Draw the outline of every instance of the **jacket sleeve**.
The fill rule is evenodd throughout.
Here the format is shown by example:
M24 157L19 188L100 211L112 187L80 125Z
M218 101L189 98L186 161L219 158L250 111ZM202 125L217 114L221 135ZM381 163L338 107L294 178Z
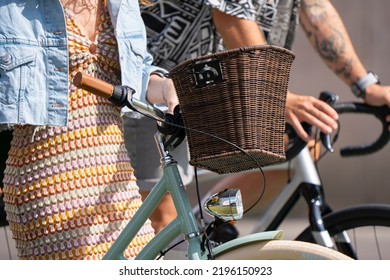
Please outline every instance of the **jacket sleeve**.
M109 10L115 29L116 38L118 43L118 47L121 69L121 80L122 84L130 87L135 91L134 98L144 101L146 101L146 94L151 73L158 71L164 73L167 71L152 65L153 59L151 54L147 51L146 32L145 26L141 16L138 1L128 0L119 1L117 0L110 0ZM129 114L133 117L140 117L136 114L132 114L130 109L125 107L122 111L127 114ZM120 6L115 8L116 4Z
M153 59L151 55L147 52L147 54L144 60L143 66L142 77L142 88L144 89L140 98L142 101L146 102L146 93L148 86L150 75L154 72L156 72L164 74L168 73L168 71L160 67L152 65Z

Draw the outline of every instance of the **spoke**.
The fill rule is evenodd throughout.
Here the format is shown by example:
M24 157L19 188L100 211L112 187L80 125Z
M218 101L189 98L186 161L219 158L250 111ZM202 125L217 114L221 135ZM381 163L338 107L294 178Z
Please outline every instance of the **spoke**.
M377 250L379 257L379 259L383 260L382 259L381 251L380 249L378 237L377 233L377 229L376 226L373 226L374 231L375 239Z

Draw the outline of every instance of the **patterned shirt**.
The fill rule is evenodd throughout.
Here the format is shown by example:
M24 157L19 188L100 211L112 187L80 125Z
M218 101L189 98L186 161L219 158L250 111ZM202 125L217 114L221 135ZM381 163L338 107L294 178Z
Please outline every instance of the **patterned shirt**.
M298 14L301 0L182 0L153 0L151 5L142 8L142 16L147 27L148 41L148 48L155 60L154 64L169 70L187 59L223 50L221 39L214 26L211 13L211 6L227 14L241 18L257 21L263 32L268 43L291 49L298 21Z

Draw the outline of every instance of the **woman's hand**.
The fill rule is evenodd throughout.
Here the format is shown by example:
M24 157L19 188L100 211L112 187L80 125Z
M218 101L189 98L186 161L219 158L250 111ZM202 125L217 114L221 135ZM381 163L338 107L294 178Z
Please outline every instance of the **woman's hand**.
M297 95L290 92L289 91L287 95L286 112L286 121L294 128L297 133L303 140L308 141L310 140L310 135L308 135L302 126L300 122L305 122L310 124L316 127L321 131L326 134L330 134L337 129L337 125L338 115L336 111L330 106L326 103L312 96Z
M173 114L175 106L179 103L175 88L172 80L168 78L157 75L151 74L149 84L147 92L147 99L149 103L154 104L165 103L168 107L167 112Z

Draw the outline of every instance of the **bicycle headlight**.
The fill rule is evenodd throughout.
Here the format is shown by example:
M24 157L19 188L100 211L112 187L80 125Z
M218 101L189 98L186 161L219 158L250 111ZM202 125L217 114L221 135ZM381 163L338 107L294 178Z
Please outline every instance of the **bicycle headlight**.
M205 210L209 215L214 216L226 221L233 220L237 220L242 218L243 214L243 205L242 200L241 193L239 189L227 189L211 196L205 203L204 206Z

